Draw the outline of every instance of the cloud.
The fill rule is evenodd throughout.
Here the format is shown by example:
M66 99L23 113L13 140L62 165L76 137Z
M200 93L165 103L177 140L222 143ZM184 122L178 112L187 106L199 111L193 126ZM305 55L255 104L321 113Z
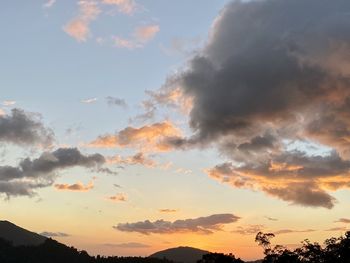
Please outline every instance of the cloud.
M83 192L87 192L94 188L94 186L92 182L85 186L83 183L79 182L78 183L72 184L55 184L54 186L57 190L64 191L74 191Z
M159 212L162 213L174 213L178 211L177 209L159 209Z
M0 166L0 193L6 194L8 197L13 196L31 196L35 195L35 189L51 186L54 182L57 176L57 174L60 170L75 167L81 167L93 169L97 169L105 163L105 158L99 154L84 155L77 148L60 148L52 152L45 152L38 158L34 159L26 158L20 161L19 166Z
M158 164L153 160L144 155L145 154L141 152L132 156L126 157L122 157L118 155L111 157L107 158L107 162L111 164L130 165L142 165L146 167L154 167Z
M133 33L131 37L132 38L126 38L118 36L114 36L112 37L114 42L115 47L121 48L125 48L131 50L139 48L143 48L149 41L151 41L160 30L160 29L159 25L149 25L145 26L141 26L136 28Z
M273 218L271 217L265 216L266 219L270 221L278 221L278 219L277 218Z
M119 11L125 14L129 14L129 15L135 12L137 7L137 4L132 0L101 0L103 4L104 3L105 4L117 6Z
M0 141L6 143L10 143L20 145L36 145L49 146L53 143L54 137L52 130L49 129L44 126L37 114L27 113L20 109L12 109L10 115L4 114L0 114Z
M12 100L6 100L2 102L2 105L5 106L14 106L16 103L16 101Z
M144 108L144 112L140 114L132 119L135 120L147 121L154 118L158 109L161 107L165 107L179 111L183 115L189 113L192 107L192 100L187 95L186 97L180 87L173 87L171 84L171 80L168 80L166 85L164 85L161 89L154 91L146 90L146 94L148 98L142 101L142 107Z
M56 0L48 0L48 1L44 3L42 7L46 9L53 7L53 6L56 2Z
M109 243L105 244L102 245L105 246L109 247L126 248L135 249L146 248L150 247L149 245L141 243L135 242L130 242L126 243L112 244Z
M79 13L76 17L67 24L64 26L63 30L69 35L74 38L79 42L83 42L87 40L91 33L90 34L90 29L89 27L91 22L95 20L101 12L96 2L95 1L85 0L80 0L79 2L78 0Z
M49 232L45 231L41 233L40 234L40 235L51 238L60 237L69 237L70 235L65 233L59 232Z
M236 233L242 235L255 235L259 232L262 232L264 228L264 225L249 225L247 226L240 226L236 228L236 229L232 231L232 233Z
M270 195L291 203L306 206L332 208L336 200L328 193L343 188L349 188L350 134L350 92L349 88L350 82L350 39L348 14L350 10L350 3L343 0L328 1L322 0L297 1L291 0L266 0L264 1L233 1L226 6L215 20L205 46L191 57L185 67L169 77L165 85L174 90L178 88L192 101L189 117L189 124L193 132L188 138L178 138L168 142L175 147L183 149L215 145L221 155L228 159L232 166L230 176L211 173L211 177L234 186L263 191ZM316 154L308 150L295 152L288 147L293 143L297 145L316 144ZM324 148L330 149L327 153Z
M331 231L329 232L336 231L340 231L344 232L349 231L346 227L336 227L328 229L324 230L326 231Z
M211 234L217 231L221 231L223 226L223 225L233 223L239 220L241 218L232 214L215 214L210 216L205 217L201 217L193 219L177 220L173 222L163 220L159 220L152 222L148 220L134 223L123 223L113 227L115 229L120 231L129 232L135 232L147 235L150 234L162 234L183 233L190 232L204 234Z
M163 121L165 122L160 122L149 125L147 125L137 128L132 127L128 127L112 135L110 134L100 136L96 139L88 144L87 146L91 147L102 148L135 148L143 152L151 151L160 152L169 151L173 147L167 143L166 139L170 137L178 136L182 133L169 121Z
M350 219L346 218L341 218L336 221L334 222L345 223L347 224L350 223Z
M127 108L127 104L124 99L122 99L110 96L107 96L106 99L108 105L111 106L119 106L123 108Z
M127 200L127 198L125 194L119 193L120 194L115 194L117 195L107 197L106 199L113 202L126 202Z
M148 25L146 26L141 26L137 28L136 29L134 34L135 34L136 39L137 39L141 42L146 43L155 37L155 36L160 30L160 29L159 25Z
M98 99L96 98L87 98L89 99L85 99L81 100L82 103L91 104L97 102Z
M299 230L283 229L279 230L272 232L276 235L283 234L298 233L308 233L317 231L313 229Z
M335 176L342 175L347 164L343 167L337 165L338 170L331 170L333 161L342 163L342 161L336 157L329 159L326 157L313 157L317 160L311 161L309 159L297 158L302 156L287 155L290 162L288 166L282 165L282 168L277 168L270 163L266 164L263 163L258 166L247 166L237 167L231 163L224 163L206 171L211 178L229 184L234 187L239 188L243 188L258 189L270 195L293 204L312 207L324 207L329 209L333 207L335 203L335 199L322 189L319 184L313 182L313 178L324 175L326 181L329 176ZM293 163L293 157L304 164L301 169L297 162Z

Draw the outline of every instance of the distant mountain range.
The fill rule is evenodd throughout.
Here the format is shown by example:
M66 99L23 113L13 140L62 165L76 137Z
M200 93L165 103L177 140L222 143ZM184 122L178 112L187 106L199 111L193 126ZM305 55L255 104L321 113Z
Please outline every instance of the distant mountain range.
M25 245L27 246L31 245L34 246L39 245L44 243L47 238L36 233L32 232L31 232L16 225L10 222L6 221L0 221L0 238L9 241L15 246Z
M195 248L189 247L178 247L176 248L172 248L157 252L149 256L149 257L162 259L166 258L167 259L175 262L188 263L195 263L202 258L203 255L210 253L211 252Z
M8 246L1 241L2 239L10 242L14 246L13 250L6 249L7 252L12 251L11 258L19 257L17 261L10 261L20 263L23 258L26 258L28 262L49 262L51 263L50 258L54 257L56 260L51 262L92 262L103 263L107 262L126 263L168 263L171 261L178 263L195 263L202 258L203 255L210 253L211 252L191 247L182 247L172 248L157 252L151 255L147 258L141 258L133 257L121 258L115 257L98 259L90 256L85 252L70 248L58 242L20 227L8 221L0 221L0 261L2 263L6 263L3 257L5 256L5 258L10 255L1 255L2 248ZM28 248L21 248L18 246L27 246ZM252 263L258 263L262 261L249 262Z
M203 258L201 257L212 252L191 247L179 247L175 248L172 248L160 251L153 254L148 257L162 259L167 259L174 262L181 263L195 263L199 260ZM260 263L263 261L261 260L256 260L258 261L245 262L248 263Z

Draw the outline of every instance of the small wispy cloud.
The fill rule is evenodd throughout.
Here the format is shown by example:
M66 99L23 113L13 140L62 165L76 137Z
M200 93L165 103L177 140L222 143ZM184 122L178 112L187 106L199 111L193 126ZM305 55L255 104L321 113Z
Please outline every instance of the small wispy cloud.
M153 39L160 30L160 29L159 25L148 25L146 26L141 26L136 28L130 38L125 38L118 36L113 36L112 38L114 42L114 46L120 48L125 48L131 50L133 50L139 48L143 48L147 43Z
M128 165L142 165L146 167L153 168L157 166L157 162L152 159L148 158L150 157L145 156L145 154L141 152L140 152L128 157L122 157L118 155L116 155L112 157L107 158L107 163L113 164Z
M5 106L14 106L16 103L16 101L12 100L6 100L2 102L2 105Z
M177 209L159 209L158 211L161 213L174 213L178 211Z
M107 96L106 99L108 105L111 106L117 106L125 108L127 108L127 104L124 99L119 98L110 96Z
M136 11L137 5L133 0L102 0L103 5L104 4L113 5L117 7L119 12L130 15L134 13Z
M160 29L159 25L149 25L147 26L141 26L137 28L136 29L134 34L135 34L136 39L140 41L141 42L146 43L155 37L155 36L160 30Z
M97 102L98 99L96 98L87 98L89 99L85 99L81 100L82 103L89 104Z
M111 196L107 197L106 199L113 202L126 202L127 200L127 199L126 195L125 195L121 193Z
M43 231L45 232L41 232L40 235L47 237L69 237L70 235L66 233L60 232L51 232Z
M89 27L91 22L95 20L101 12L100 8L99 8L97 3L94 1L82 0L78 2L79 10L79 14L67 24L63 27L63 30L69 35L75 39L79 42L83 42L87 40L87 39L90 35L90 29Z
M335 222L342 223L350 223L350 219L346 218L340 218L340 219L335 221Z
M298 233L305 233L314 232L317 230L311 229L300 230L284 229L280 229L282 230L278 230L273 232L275 235L282 234Z
M273 218L271 217L265 216L266 219L270 221L278 221L278 219L277 218Z
M56 0L49 0L43 4L42 7L46 9L53 7L56 2Z
M72 184L55 184L54 186L57 190L64 191L70 191L85 192L89 191L94 188L94 185L91 181L89 184L85 185L83 183L79 182L78 183Z
M334 231L340 231L345 232L349 230L345 227L333 227L335 228L326 229L325 231L331 232Z
M236 228L236 229L232 231L232 233L236 233L242 235L254 235L261 231L263 231L264 227L264 225L249 225L247 226L240 226Z

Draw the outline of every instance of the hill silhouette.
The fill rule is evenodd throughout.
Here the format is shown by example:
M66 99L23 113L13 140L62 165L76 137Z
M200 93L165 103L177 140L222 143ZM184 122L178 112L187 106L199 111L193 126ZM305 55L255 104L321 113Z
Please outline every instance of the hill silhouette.
M36 233L32 232L31 232L12 223L8 221L0 221L0 238L4 240L10 241L14 246L27 245L39 245L44 243L47 238Z
M172 248L160 251L153 254L148 257L155 258L163 259L165 258L172 261L176 262L187 263L195 263L203 257L203 255L208 254L211 252L191 247L178 247L176 248Z
M176 262L193 263L244 263L244 261L232 254L212 253L202 250L189 247L181 247L164 250L151 255L150 257L143 257L91 256L84 250L80 251L73 247L69 247L54 240L39 235L19 227L7 221L0 221L0 262L1 263L172 263ZM305 240L300 247L294 250L290 250L283 246L277 245L272 247L271 240L275 235L272 233L265 233L259 232L256 236L256 241L264 250L265 258L259 262L266 263L350 263L350 231L337 238L332 237L326 240L323 245ZM37 245L35 243L45 240Z

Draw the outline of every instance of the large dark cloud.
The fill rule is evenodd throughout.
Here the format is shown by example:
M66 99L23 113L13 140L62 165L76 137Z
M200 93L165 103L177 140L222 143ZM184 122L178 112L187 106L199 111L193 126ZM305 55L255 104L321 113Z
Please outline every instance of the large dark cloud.
M186 68L168 79L168 90L182 88L180 93L190 98L192 102L189 122L194 134L188 138L174 137L165 140L168 144L178 148L215 144L222 154L232 161L229 177L211 173L211 176L236 187L245 187L262 190L271 195L294 204L332 208L336 200L327 191L342 188L349 188L350 130L350 2L345 0L262 0L245 2L233 1L225 7L214 22L206 46L190 59ZM290 142L319 144L333 149L326 155L290 151L287 146Z
M143 234L166 234L188 232L194 232L204 234L211 234L216 231L220 231L223 225L233 223L239 220L241 218L232 214L215 214L210 216L205 217L201 217L193 219L177 220L173 222L163 220L159 220L152 222L148 220L132 223L122 223L113 227L119 231L130 232L137 232Z
M27 113L20 109L12 109L11 114L7 115L0 115L0 142L6 143L10 143L20 145L32 145L39 144L45 146L52 144L53 140L53 133L50 129L46 128L38 117L38 115Z
M85 155L75 148L60 148L52 152L45 152L38 158L34 159L26 158L20 161L19 166L0 166L0 193L4 193L8 196L17 196L26 195L30 196L35 194L35 189L49 186L53 184L59 170L78 166L98 170L105 162L105 158L99 154Z

